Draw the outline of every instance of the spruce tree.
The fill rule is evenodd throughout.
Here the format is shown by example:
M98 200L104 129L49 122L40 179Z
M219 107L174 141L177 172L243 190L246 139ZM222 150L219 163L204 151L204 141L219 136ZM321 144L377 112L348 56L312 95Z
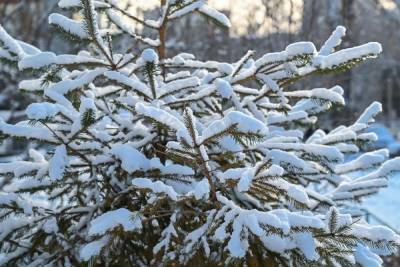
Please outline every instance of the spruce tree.
M308 137L303 133L317 121L318 115L334 107L345 105L342 87L308 89L296 88L296 81L307 76L343 71L381 53L381 45L374 43L338 50L346 29L338 27L318 51L312 42L300 42L289 45L284 51L258 56L251 50L235 63L203 61L188 53L169 55L166 50L168 26L181 17L195 13L203 15L223 27L230 27L229 19L202 0L160 0L160 18L152 21L126 12L117 0L59 0L59 8L73 10L81 15L70 19L61 14L51 14L48 22L86 48L76 55L60 55L31 48L17 41L0 28L0 44L8 59L15 62L21 71L32 71L36 79L21 81L19 89L42 95L43 102L31 104L26 110L27 120L16 124L0 123L1 138L21 138L42 144L40 150L30 150L28 160L0 163L0 265L17 266L244 266L369 266L382 264L380 256L392 254L400 244L400 237L387 227L370 225L362 219L359 204L362 200L385 186L391 173L400 169L400 158L388 159L388 151L384 149L365 153L362 148L378 137L366 130L381 110L380 104L375 102L351 126L341 126L329 132L317 129ZM140 53L134 53L132 47L116 52L113 39L120 35L129 36L134 47L146 46ZM135 22L152 31L154 36L144 37L133 26Z

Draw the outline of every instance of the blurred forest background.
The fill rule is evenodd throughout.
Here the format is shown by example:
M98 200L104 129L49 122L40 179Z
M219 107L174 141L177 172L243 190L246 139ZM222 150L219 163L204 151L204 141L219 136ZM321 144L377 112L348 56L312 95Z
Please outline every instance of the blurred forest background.
M377 131L382 131L383 125L393 133L399 133L400 126L400 0L243 0L239 1L223 0L211 0L210 2L230 17L233 25L229 31L217 28L201 16L189 16L169 27L168 54L173 55L179 52L188 52L207 60L236 61L249 50L254 50L260 55L265 53L283 50L291 42L305 40L313 41L319 48L338 24L347 27L347 35L341 47L348 47L375 40L382 43L384 51L380 57L348 72L328 77L319 77L304 81L300 86L309 89L319 87L330 87L336 84L341 85L345 90L347 105L319 121L319 127L326 129L353 121L363 109L375 100L383 102L384 112L380 118L382 124ZM31 43L43 50L51 50L57 53L72 53L82 48L57 34L47 22L47 16L58 9L58 0L0 0L0 24L15 37L26 42ZM7 121L18 121L24 116L23 109L32 99L17 90L17 84L23 74L9 66L1 65L0 70L0 116ZM160 10L154 9L159 0L120 0L126 4L126 9L147 18L151 18ZM138 44L127 43L123 36L115 36L121 49L139 49ZM13 144L7 143L2 145L0 153L6 155L19 149ZM136 31L141 31L139 24Z

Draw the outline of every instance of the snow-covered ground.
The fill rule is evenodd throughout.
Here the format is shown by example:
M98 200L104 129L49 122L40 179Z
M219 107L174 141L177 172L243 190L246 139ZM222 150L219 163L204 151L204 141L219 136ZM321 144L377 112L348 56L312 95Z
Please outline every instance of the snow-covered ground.
M388 187L383 189L376 195L367 198L363 204L363 207L377 217L386 223L392 228L398 232L400 232L400 173L397 173L390 178ZM376 222L372 217L370 223L374 223Z
M372 125L368 130L377 134L378 138L377 142L375 142L374 147L377 149L381 148L385 148L389 149L391 155L394 156L400 155L400 141L396 140L396 138L394 134L386 127L382 124L377 123L377 124Z
M398 232L400 232L400 173L396 173L390 177L388 187L383 189L376 195L367 198L363 204L363 207L389 226ZM392 156L399 156L400 152L400 143L390 131L390 130L381 124L375 124L369 129L378 135L378 140L375 145L375 148L388 148ZM370 221L372 223L382 224L378 222L371 216Z

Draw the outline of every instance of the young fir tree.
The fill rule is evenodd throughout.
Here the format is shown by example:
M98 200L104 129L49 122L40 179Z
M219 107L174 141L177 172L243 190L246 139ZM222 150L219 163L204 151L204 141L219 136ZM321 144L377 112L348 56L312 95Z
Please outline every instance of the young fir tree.
M352 266L356 265L375 266L382 262L379 256L393 253L400 243L400 237L386 227L369 225L360 216L359 201L387 185L387 176L400 168L400 158L388 160L386 149L363 153L359 150L377 136L365 131L382 107L374 102L353 125L339 127L329 132L318 130L306 139L303 134L305 126L316 123L316 116L334 106L344 105L342 87L287 90L288 85L305 76L346 70L368 58L376 57L382 50L378 42L335 51L345 33L344 27L338 27L319 51L311 42L293 43L280 52L269 53L257 58L252 50L234 63L197 60L192 54L182 53L168 58L166 52L167 26L174 20L194 12L204 15L223 26L229 27L229 19L200 0L161 0L159 20L145 20L124 11L116 0L60 0L59 7L79 11L81 20L70 19L60 14L52 14L48 21L76 41L82 41L87 50L75 55L57 55L28 47L17 41L0 28L0 38L5 57L17 63L20 71L31 70L40 75L37 79L20 82L20 89L43 95L43 102L31 104L26 111L29 120L12 125L1 121L0 130L3 138L23 138L46 144L47 151L29 150L30 160L1 163L0 224L0 265L18 266L78 266L87 264L99 266L244 266ZM150 47L138 54L114 50L112 39L116 34L124 34ZM156 40L140 36L130 22L135 22L154 31Z

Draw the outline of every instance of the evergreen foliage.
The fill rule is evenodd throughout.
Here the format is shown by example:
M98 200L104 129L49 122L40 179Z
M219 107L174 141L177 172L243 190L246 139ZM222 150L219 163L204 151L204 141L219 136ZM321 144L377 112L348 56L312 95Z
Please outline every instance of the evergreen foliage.
M59 266L180 266L184 265L197 266L321 266L345 266L381 264L379 256L393 253L400 243L400 237L386 227L369 225L360 217L359 201L387 185L387 177L400 169L400 158L390 159L386 149L363 153L361 147L377 137L366 131L382 108L376 101L351 126L341 126L329 132L317 129L310 137L304 138L305 127L316 123L317 115L345 104L342 87L288 90L287 85L309 75L346 70L367 59L376 57L382 50L377 42L337 51L345 28L339 27L319 51L309 41L290 44L284 51L266 54L258 58L251 50L235 63L198 60L194 55L183 53L170 57L166 50L167 26L176 19L196 11L225 27L230 27L229 19L202 0L161 0L159 20L148 20L137 17L120 8L117 0L59 0L59 7L81 13L81 21L58 14L50 15L50 23L88 46L77 55L58 55L33 48L14 39L0 27L1 59L17 63L20 70L34 70L38 78L20 83L20 89L42 95L43 102L31 104L26 111L28 119L13 125L0 121L1 138L21 138L47 144L46 149L29 151L29 160L0 163L0 265ZM112 39L115 34L124 34L149 46L140 54L113 50ZM159 34L157 39L141 36L130 22L137 22Z

